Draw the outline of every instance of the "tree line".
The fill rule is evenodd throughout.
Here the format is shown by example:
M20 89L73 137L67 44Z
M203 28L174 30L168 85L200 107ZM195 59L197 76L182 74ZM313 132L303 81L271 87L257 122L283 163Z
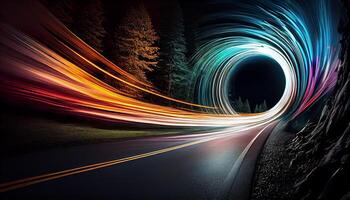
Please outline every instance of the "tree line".
M161 3L160 16L158 23L158 29L156 30L149 11L143 2L138 2L126 7L127 9L121 17L117 19L108 15L106 2L99 0L88 0L84 1L74 0L47 0L45 3L51 12L76 35L97 51L109 59L124 70L135 76L139 80L152 85L163 93L175 98L180 99L188 100L188 89L190 85L191 72L189 67L187 41L185 35L185 28L182 9L179 3L175 1ZM140 91L123 85L106 76L107 77L98 77L110 85L119 89L129 96L141 98L146 96Z
M239 96L238 99L232 100L231 104L235 111L236 111L240 113L259 113L267 111L268 109L267 104L265 99L261 104L256 104L253 111L253 109L252 109L248 99L242 100L241 96L240 98Z

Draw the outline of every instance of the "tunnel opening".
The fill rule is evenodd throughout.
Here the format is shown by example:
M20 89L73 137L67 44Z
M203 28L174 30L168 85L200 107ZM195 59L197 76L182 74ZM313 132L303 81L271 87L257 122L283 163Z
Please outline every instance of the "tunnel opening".
M238 64L231 75L228 83L228 96L231 105L236 112L243 113L259 113L270 109L278 103L282 96L284 91L286 82L284 72L278 63L271 58L264 56L256 56L245 60Z

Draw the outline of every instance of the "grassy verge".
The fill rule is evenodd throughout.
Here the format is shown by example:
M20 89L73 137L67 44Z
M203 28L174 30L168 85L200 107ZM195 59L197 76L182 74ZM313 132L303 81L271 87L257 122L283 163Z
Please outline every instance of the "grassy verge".
M0 116L0 127L1 141L0 154L4 156L9 156L15 154L25 153L49 148L89 143L105 142L117 140L123 138L141 137L148 136L174 134L180 134L185 132L184 130L166 129L154 129L148 128L144 129L138 128L130 128L126 129L122 127L116 128L117 127L106 129L98 128L86 125L75 124L42 118L8 114L3 112Z

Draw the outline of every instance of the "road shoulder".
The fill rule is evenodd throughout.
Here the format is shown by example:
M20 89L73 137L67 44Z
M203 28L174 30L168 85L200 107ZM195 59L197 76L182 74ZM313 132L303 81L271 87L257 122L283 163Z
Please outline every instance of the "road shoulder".
M295 134L290 132L282 131L278 131L272 133L268 139L260 155L256 168L256 170L252 192L251 200L285 200L290 199L290 197L295 180L295 176L290 173L291 170L289 166L290 161L293 157L288 149L288 145L295 136Z

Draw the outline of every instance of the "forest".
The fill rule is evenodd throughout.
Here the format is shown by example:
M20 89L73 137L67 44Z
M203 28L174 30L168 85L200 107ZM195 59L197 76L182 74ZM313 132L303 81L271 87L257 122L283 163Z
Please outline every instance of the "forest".
M144 3L124 2L115 4L98 0L81 1L67 0L61 1L47 1L46 5L55 16L75 34L101 54L143 82L152 85L164 94L180 99L189 99L188 92L191 76L189 60L190 56L188 42L193 35L185 33L185 27L182 10L179 3L175 1L170 4L166 3L158 5L161 7L159 15L162 15L157 22L153 21L153 17ZM148 99L142 92L128 87L119 85L106 77L96 76L111 85L120 89L130 96L140 98ZM186 24L189 28L192 25Z
M154 87L161 93L174 98L191 102L195 102L193 77L194 73L192 57L200 44L195 40L201 22L199 17L206 9L196 8L197 12L193 12L193 3L184 1L173 1L169 2L155 1L140 2L134 1L113 3L108 1L96 0L81 1L77 0L65 0L59 1L47 0L42 3L68 28L81 39L115 64L131 74L141 81ZM117 82L107 76L96 74L92 74L96 77L123 92L130 97L142 99L154 103L163 104L170 104L141 91ZM249 100L230 99L231 104L237 112L250 113L264 112L268 109L264 101L257 105L249 104ZM108 72L114 74L113 70Z

